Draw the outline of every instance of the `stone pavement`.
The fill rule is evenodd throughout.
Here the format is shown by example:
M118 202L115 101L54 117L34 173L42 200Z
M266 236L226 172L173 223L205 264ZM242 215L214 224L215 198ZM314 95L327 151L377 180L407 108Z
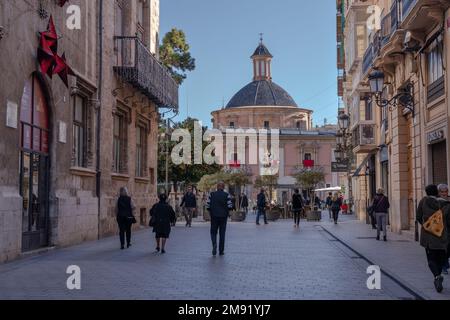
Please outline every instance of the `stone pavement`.
M226 253L224 257L212 258L208 223L195 222L192 228L185 228L182 221L174 228L168 243L166 255L153 254L155 246L153 234L147 229L133 234L133 247L123 251L119 250L119 242L117 237L82 244L78 246L56 250L40 255L0 265L0 299L118 299L193 300L277 300L328 299L334 300L351 299L376 300L385 299L413 299L412 295L390 279L382 279L382 290L368 290L366 284L368 263L358 257L325 231L323 227L341 237L345 236L347 228L353 232L361 226L355 221L344 222L335 227L328 222L302 222L300 230L294 229L292 221L280 221L257 227L254 222L255 215L250 214L247 222L228 224ZM81 290L71 291L66 288L66 268L74 264L81 268ZM371 247L395 246L401 250L407 244L398 242L377 243L366 240L365 245ZM399 260L397 254L397 261L408 261L409 255ZM362 242L357 245L358 250L363 250ZM394 255L387 255L381 257L392 259ZM384 268L386 264L373 259ZM418 259L413 266L423 261ZM390 261L395 265L401 262ZM346 239L351 240L349 234Z
M351 216L342 216L343 222L336 226L323 220L321 225L335 236L369 260L378 265L385 271L422 296L426 299L441 300L450 300L450 276L444 274L444 291L440 294L436 292L433 283L433 276L428 267L424 248L421 247L419 243L414 240L414 234L407 232L402 234L392 233L388 231L387 242L381 241L376 241L376 230L372 230L371 226L356 220Z

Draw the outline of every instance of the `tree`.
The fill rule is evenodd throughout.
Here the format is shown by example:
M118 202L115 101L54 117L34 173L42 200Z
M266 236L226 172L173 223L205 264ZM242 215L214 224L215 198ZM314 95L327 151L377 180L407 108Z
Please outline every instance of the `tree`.
M297 172L294 175L297 181L298 185L302 187L303 189L308 191L310 197L311 203L314 203L315 194L314 190L322 183L325 181L325 176L322 167L317 167L313 168L297 168Z
M195 70L195 59L191 57L189 44L186 41L186 37L184 31L174 28L164 36L162 44L159 51L160 56L160 60L172 75L175 80L180 86L186 78L186 71L191 71Z
M178 142L166 141L161 145L165 148L168 144L169 152L169 181L173 183L175 186L182 181L186 184L197 184L203 176L213 174L219 172L221 168L219 165L195 164L185 164L177 165L173 164L171 157L171 151ZM192 118L187 118L186 120L176 123L173 129L186 129L192 134L191 147L191 156L194 160L194 123L199 120ZM166 156L163 148L162 150L158 155L158 182L162 183L165 182L165 172ZM202 150L204 150L209 143L202 141ZM166 131L165 125L160 126L160 132L163 133ZM207 131L208 127L202 127L202 136Z
M254 187L258 189L264 188L268 188L269 190L269 203L273 202L272 201L272 198L273 190L278 184L278 180L279 176L277 175L264 175L256 178L255 182Z

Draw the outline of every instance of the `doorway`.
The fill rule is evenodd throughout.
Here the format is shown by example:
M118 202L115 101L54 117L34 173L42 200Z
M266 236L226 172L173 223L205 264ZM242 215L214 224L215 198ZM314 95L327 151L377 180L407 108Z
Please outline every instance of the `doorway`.
M42 86L34 74L31 79L25 84L21 106L20 117L21 139L20 166L20 192L23 200L22 213L22 251L25 252L48 246L49 242L49 133L49 109Z

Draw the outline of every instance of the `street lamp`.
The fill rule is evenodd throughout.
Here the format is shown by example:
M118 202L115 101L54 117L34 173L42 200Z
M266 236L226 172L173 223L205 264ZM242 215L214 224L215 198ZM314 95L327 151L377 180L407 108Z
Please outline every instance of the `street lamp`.
M340 161L344 159L344 152L339 145L338 149L335 149L334 152L335 157L336 161L340 162Z
M391 99L387 99L383 98L383 94L385 82L385 74L381 71L378 70L373 72L369 75L369 82L371 93L371 95L375 97L375 101L377 105L381 108L389 107L390 110L399 106L404 107L402 108L409 110L412 114L413 119L415 115L414 109L415 105L414 97L412 93L413 88L413 84L410 82L403 88L398 91L400 92Z
M340 131L336 134L337 145L340 146L344 145L344 133Z
M347 114L344 113L339 116L339 125L341 129L345 131L348 130L349 126L349 122L350 118Z

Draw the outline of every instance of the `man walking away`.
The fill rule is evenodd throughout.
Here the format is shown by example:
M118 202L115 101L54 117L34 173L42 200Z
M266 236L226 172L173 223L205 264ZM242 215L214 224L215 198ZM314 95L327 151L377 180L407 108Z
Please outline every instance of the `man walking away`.
M226 185L222 182L219 182L217 186L217 191L210 194L209 198L207 202L207 209L210 213L211 219L211 237L213 249L212 253L213 257L217 255L217 234L219 231L219 253L222 257L224 255L225 247L225 235L229 212L233 207L232 201L230 195L224 191Z
M421 231L420 244L425 248L429 267L434 277L434 284L435 288L438 293L442 292L443 288L443 280L442 271L447 258L448 242L448 232L450 225L450 202L438 199L438 189L436 185L428 185L425 190L427 196L422 199L418 206L416 216L417 222L422 225ZM432 226L436 226L439 228L429 228L427 223L429 219L437 222ZM441 213L443 220L439 220ZM442 229L442 233L436 232ZM433 218L439 218L436 220Z
M257 215L256 224L259 225L260 225L259 220L261 215L265 216L264 217L264 222L267 226L268 222L267 221L266 211L266 207L267 203L264 189L261 189L261 190L257 197Z
M390 204L387 197L384 194L384 190L381 188L379 188L373 202L373 211L376 219L377 229L377 240L380 241L381 228L383 231L384 239L382 240L387 241L387 225L388 209L390 208Z
M450 201L449 193L447 184L442 184L438 185L438 190L440 198L446 201ZM449 244L447 250L447 257L446 262L443 269L443 273L447 275L449 274L448 271L450 267L449 258L450 260L450 239L447 240L449 240Z
M131 198L128 193L128 188L124 187L120 189L120 195L117 201L116 210L116 218L119 228L120 241L122 251L125 247L125 236L126 234L127 248L131 248L131 229L133 222L135 218L133 214L135 207Z
M295 189L292 198L292 209L294 216L294 223L295 223L294 227L299 228L300 220L300 213L303 207L303 203L302 198L300 194L298 189Z
M182 201L180 206L183 207L184 205L184 213L186 221L186 227L191 227L192 225L192 221L193 215L196 210L197 207L196 198L193 192L193 188L190 186L187 191L185 195L183 196Z
M332 194L331 191L326 199L326 205L329 212L329 218L331 222L332 219L332 208L331 210L332 202Z
M337 193L335 193L332 199L331 209L332 211L333 216L334 224L337 224L340 210L341 210L342 201L340 197L339 197Z

